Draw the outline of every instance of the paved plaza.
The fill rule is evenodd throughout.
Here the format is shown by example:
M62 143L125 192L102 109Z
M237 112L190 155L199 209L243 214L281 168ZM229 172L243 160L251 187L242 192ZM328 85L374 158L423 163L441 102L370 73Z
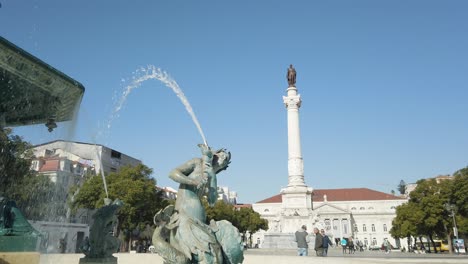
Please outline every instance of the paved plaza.
M468 255L451 255L447 253L437 254L422 254L393 252L388 254L378 251L371 251L357 252L354 254L343 254L340 248L333 248L329 250L329 257L315 257L312 250L309 257L302 257L296 256L296 250L284 249L248 249L245 253L245 259L244 264L291 264L314 263L341 264L376 263L380 264L391 263L431 263L435 264L452 263L468 263ZM147 253L137 254L125 253L113 254L118 257L118 264L146 264L162 264L163 260L159 255ZM77 264L84 255L80 254L51 254L41 256L41 264Z

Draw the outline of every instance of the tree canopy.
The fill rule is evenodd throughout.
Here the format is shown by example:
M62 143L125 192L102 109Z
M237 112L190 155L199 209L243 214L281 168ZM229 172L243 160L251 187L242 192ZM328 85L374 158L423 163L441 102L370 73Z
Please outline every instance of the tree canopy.
M406 191L406 185L405 181L401 180L398 186L397 185L398 190L401 195L404 195Z
M454 173L452 180L421 179L417 182L417 186L409 195L409 199L408 203L398 206L396 211L396 215L390 232L392 236L401 238L411 236L416 237L427 236L431 241L433 236L440 238L450 237L454 235L453 230L454 224L458 226L459 236L468 234L468 167ZM452 215L452 208L455 215L455 224Z
M234 206L223 201L218 200L213 207L209 207L207 202L204 202L207 216L207 224L212 220L218 221L221 220L226 220L232 223L245 237L248 231L251 235L261 229L266 230L268 229L268 221L260 217L260 214L256 212L251 208L241 208L237 210Z
M39 175L31 169L31 162L33 158L32 145L19 136L12 133L12 130L7 128L3 129L0 128L0 196L16 201L17 205L27 219L36 220L57 220L57 218L65 216L64 204L62 199L56 199L58 192L55 183L51 182L47 176Z
M167 205L167 201L162 199L160 194L156 188L156 180L150 177L153 170L142 164L132 167L130 166L122 167L119 172L111 173L106 177L109 197L111 200L120 199L124 203L123 207L119 210L118 217L119 220L118 229L119 234L122 230L128 239L130 234L136 230L140 231L144 231L148 225L153 225L153 217L156 212ZM91 177L83 183L78 192L71 203L73 209L83 208L94 209L102 207L106 196L102 178L100 175Z

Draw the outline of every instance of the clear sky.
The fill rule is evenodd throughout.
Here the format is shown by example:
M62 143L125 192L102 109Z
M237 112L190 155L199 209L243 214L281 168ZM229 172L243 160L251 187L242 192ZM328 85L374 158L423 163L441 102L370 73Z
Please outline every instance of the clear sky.
M63 139L102 144L139 159L152 168L159 185L177 187L167 176L171 169L200 154L196 144L203 142L186 109L171 90L156 80L147 81L128 96L126 103L108 132L106 125L123 90L138 68L153 65L167 71L177 82L190 102L211 146L228 148L232 153L232 163L228 170L219 174L218 183L238 192L239 202L252 203L274 195L287 185L287 128L286 109L281 98L287 89L286 68L292 63L297 71L297 87L301 95L300 122L306 184L316 189L365 187L386 192L396 188L400 180L411 182L441 174L449 174L468 165L468 1L443 0L383 1L285 1L281 0L235 1L126 1L0 0L0 35L83 84L86 88L74 137L68 131L69 124L59 124L60 128L50 134L43 125L15 128L15 132L34 144Z

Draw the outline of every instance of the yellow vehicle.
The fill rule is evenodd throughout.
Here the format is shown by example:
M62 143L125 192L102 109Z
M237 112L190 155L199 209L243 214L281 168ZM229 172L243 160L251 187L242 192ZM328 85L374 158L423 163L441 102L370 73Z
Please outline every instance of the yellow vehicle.
M446 240L441 240L441 251L444 251L442 252L446 251L448 252L450 248L449 249L448 241Z
M450 251L449 250L449 246L446 240L434 240L435 248L438 252ZM432 252L436 251L434 249L434 245L429 241L424 241L423 244L426 251L429 251L429 248ZM421 242L420 241L416 242L417 249L421 249Z

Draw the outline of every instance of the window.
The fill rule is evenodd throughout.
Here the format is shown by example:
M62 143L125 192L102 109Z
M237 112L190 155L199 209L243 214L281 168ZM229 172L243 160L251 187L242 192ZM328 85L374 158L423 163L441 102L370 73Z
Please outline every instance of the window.
M343 235L347 235L348 233L349 228L348 225L348 220L346 219L342 219L342 225Z
M265 209L264 212L269 212L269 209Z
M369 210L373 210L375 208L373 207L368 207Z
M333 219L333 230L337 231L338 229L338 227L340 223L339 224L339 219Z
M365 210L365 207L360 207L360 210Z
M371 226L372 232L373 232L377 231L375 230L375 226L373 223Z
M111 157L114 158L121 159L121 153L117 151L113 150L111 150Z
M39 170L39 161L36 160L32 162L31 169L34 170Z
M384 232L387 232L387 225L385 224L383 224L383 228Z
M364 238L364 245L367 246L368 244L368 239L366 238Z
M396 207L395 206L391 206L391 209L396 209Z
M356 207L352 207L351 210L356 210L357 208Z
M366 224L363 224L363 232L367 232Z
M354 224L354 232L358 232L358 225L356 224Z

